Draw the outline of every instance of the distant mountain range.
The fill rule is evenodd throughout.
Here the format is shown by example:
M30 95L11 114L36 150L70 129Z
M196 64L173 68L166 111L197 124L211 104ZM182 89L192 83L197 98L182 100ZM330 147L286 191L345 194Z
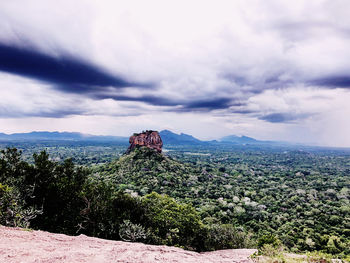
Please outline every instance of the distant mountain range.
M102 136L86 134L75 132L61 132L33 131L35 132L24 133L20 133L8 134L0 133L0 141L49 141L53 140L60 141L106 141L115 142L128 143L129 137L117 136ZM160 135L164 144L173 145L184 145L227 144L245 145L246 144L275 144L278 142L264 141L260 141L250 137L244 136L238 136L234 135L226 136L220 139L211 141L203 141L196 138L191 135L185 134L183 133L177 134L167 130L160 131Z
M161 137L164 144L180 144L182 145L187 144L185 145L199 144L206 143L196 138L191 135L186 134L182 133L178 134L172 132L168 130L163 130L159 133Z
M261 142L263 142L250 137L244 136L229 135L224 137L219 140L221 142L225 142L241 144L255 144Z
M114 136L100 136L96 135L84 134L76 132L57 132L37 131L27 133L20 133L8 134L0 133L0 140L38 140L42 141L51 140L60 140L81 141L128 141L128 137Z
M278 142L266 141L260 141L250 137L244 136L240 136L232 135L223 137L217 140L207 141L203 141L196 138L191 135L186 134L182 133L178 134L172 132L168 130L164 130L160 132L160 135L162 139L164 144L179 145L189 145L212 144L234 144L238 145L255 144L275 144Z

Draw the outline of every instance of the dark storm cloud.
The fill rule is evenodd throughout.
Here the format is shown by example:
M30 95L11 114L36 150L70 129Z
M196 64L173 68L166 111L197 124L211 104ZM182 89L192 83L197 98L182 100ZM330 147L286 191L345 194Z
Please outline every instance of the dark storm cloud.
M231 106L233 104L232 103L230 98L217 98L213 99L203 100L195 101L191 102L186 105L185 106L186 109L199 109L208 110L225 109Z
M294 120L294 117L288 114L284 113L273 113L271 114L270 114L259 117L259 119L274 123L288 122L289 121Z
M267 121L273 123L285 123L294 121L300 119L304 119L311 115L309 114L304 114L286 113L273 113L269 114L258 117L258 119Z
M33 117L54 118L61 118L66 116L77 115L84 115L85 111L82 109L56 109L52 110L48 109L43 109L36 111L30 112L20 111L19 112L17 108L12 108L14 109L8 109L6 110L0 109L0 117L3 118L16 118Z
M233 105L240 106L240 104L234 103L231 98L214 98L198 100L191 100L186 98L177 100L169 98L160 92L159 95L146 95L140 90L140 95L136 96L118 94L118 89L133 87L148 90L153 87L149 84L142 84L132 83L120 78L107 73L97 66L77 58L65 55L61 56L51 56L43 53L32 48L23 48L0 43L0 71L22 76L49 83L53 89L66 93L78 94L94 100L111 99L118 101L130 101L141 102L155 106L160 106L175 107L169 111L180 111L184 112L199 111L209 111L228 108ZM84 114L83 110L78 112L74 111L60 111L56 112L44 111L38 111L34 116L47 117L62 117L67 115L80 114Z
M239 90L247 97L257 94L259 94L267 90L276 89L287 88L299 82L303 82L299 76L293 76L293 78L286 79L285 76L288 72L287 69L281 69L285 65L280 65L280 68L273 70L271 68L269 72L262 73L255 77L244 77L244 72L234 74L230 72L226 72L218 75L222 78L226 80L235 85L235 90ZM227 87L228 90L232 90L232 87Z
M219 98L204 100L195 100L191 101L185 100L175 100L169 99L165 97L159 96L153 96L149 95L136 97L119 95L114 95L94 94L94 99L107 99L109 98L120 101L131 101L142 102L150 105L157 106L162 106L175 107L169 110L172 111L186 112L197 111L210 111L220 109L224 109L228 108L232 106L241 106L245 105L240 102L236 102L230 98Z
M350 88L350 75L336 75L338 76L333 76L321 78L314 80L313 79L310 83L314 85L329 87L334 88Z
M56 109L52 111L45 110L37 112L34 116L36 117L55 118L61 118L66 116L77 115L84 115L84 113L85 111L81 109L60 109L58 110ZM32 113L31 117L33 115Z
M42 81L53 84L58 89L62 89L63 91L77 93L93 91L97 87L111 87L120 88L132 86L143 86L136 83L131 83L121 78L117 77L105 72L99 67L82 60L69 56L62 56L56 57L45 54L33 49L16 47L1 43L0 44L0 71L2 71Z
M230 111L230 113L243 114L249 114L256 113L256 111L247 109L230 109L229 113Z
M183 101L178 101L173 103L178 107L174 107L168 110L168 111L173 112L209 112L217 110L227 109L231 107L237 107L246 106L246 104L236 100L232 98L215 98L211 99L203 100Z

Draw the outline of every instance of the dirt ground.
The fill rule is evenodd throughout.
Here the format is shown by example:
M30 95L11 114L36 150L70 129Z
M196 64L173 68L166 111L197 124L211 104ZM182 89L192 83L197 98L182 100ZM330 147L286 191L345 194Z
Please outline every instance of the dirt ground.
M83 235L77 236L69 236L61 234L57 234L41 231L29 231L18 228L11 228L0 226L0 262L3 263L100 263L149 263L153 262L182 263L230 263L234 262L251 263L253 262L247 258L257 250L251 249L238 249L222 250L213 252L199 253L187 251L179 248L164 246L158 246L107 240L89 237Z

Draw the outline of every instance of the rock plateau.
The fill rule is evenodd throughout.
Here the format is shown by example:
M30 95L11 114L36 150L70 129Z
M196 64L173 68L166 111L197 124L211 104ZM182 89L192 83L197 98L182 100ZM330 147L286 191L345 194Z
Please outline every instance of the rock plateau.
M26 229L12 228L0 226L0 262L3 263L118 263L153 263L153 262L166 263L255 263L248 257L257 250L251 249L233 249L202 253L187 251L180 248L164 246L147 245L140 243L133 243L95 238L82 235L78 236L69 236L61 234L57 234L41 231L29 231Z
M163 144L162 140L158 132L156 131L148 130L146 131L141 133L135 134L129 138L129 141L130 145L126 153L130 153L134 148L144 146L149 148L154 149L159 153L161 153Z

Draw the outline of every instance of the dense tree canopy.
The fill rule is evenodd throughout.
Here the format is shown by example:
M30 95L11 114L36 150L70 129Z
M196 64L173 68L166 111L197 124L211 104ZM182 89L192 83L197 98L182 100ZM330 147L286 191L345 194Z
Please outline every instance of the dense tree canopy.
M147 243L173 245L200 251L218 249L248 247L282 246L293 252L318 251L344 257L350 253L350 156L346 153L335 151L305 151L246 148L197 148L192 150L176 146L165 156L146 148L139 148L130 153L103 165L93 166L78 166L70 159L53 161L45 151L35 155L24 162L20 151L10 148L1 152L0 165L0 224L27 227L69 234L84 234L117 240L140 241Z

